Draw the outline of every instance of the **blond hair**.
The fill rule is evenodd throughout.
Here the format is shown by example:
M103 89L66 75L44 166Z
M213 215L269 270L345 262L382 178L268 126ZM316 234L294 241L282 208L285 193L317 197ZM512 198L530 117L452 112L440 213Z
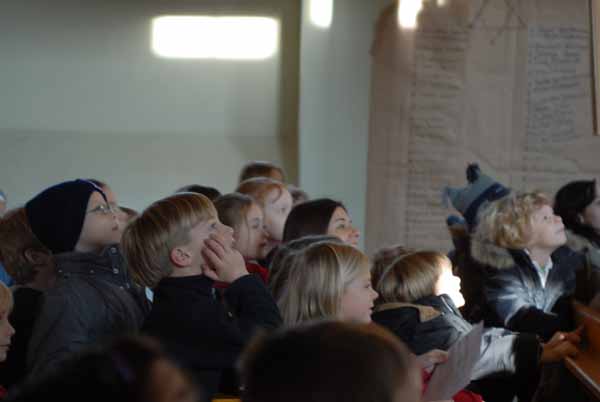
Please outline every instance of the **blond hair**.
M248 195L253 197L261 207L264 207L266 203L268 195L274 190L278 192L276 200L286 191L288 191L286 185L276 180L264 177L255 177L246 180L240 183L236 190L236 192Z
M10 289L2 282L0 282L0 310L3 311L9 312L12 310L14 301L12 293Z
M395 260L399 257L416 251L418 250L406 247L400 245L393 245L395 246L383 247L376 251L372 258L373 265L372 272L373 275L376 275L381 272L385 269Z
M478 224L473 235L477 241L487 242L505 248L520 249L525 248L532 235L531 230L531 226L533 214L543 206L551 206L551 201L543 192L535 191L536 192L511 194L489 204L481 213Z
M34 234L28 221L26 212L24 207L20 207L8 211L0 221L0 254L0 258L7 272L15 281L18 285L23 285L33 281L38 272L35 265L26 258L26 250L34 250L39 251L51 256L51 251L41 243L41 242Z
M417 251L403 254L399 256L387 265L378 264L372 272L372 281L374 289L380 294L375 304L399 302L411 303L423 297L435 294L435 286L445 267L452 267L450 260L444 254L433 251Z
M153 203L127 226L121 240L123 251L133 278L139 283L152 288L156 286L160 280L171 275L173 271L173 267L170 261L170 252L177 246L190 242L190 230L200 222L216 217L217 213L211 201L204 195L193 193L178 193Z
M286 324L293 325L309 320L314 319L339 316L342 297L348 285L364 270L369 270L370 264L367 256L352 246L328 242L319 242L295 253L288 259L289 263L285 287L276 301Z

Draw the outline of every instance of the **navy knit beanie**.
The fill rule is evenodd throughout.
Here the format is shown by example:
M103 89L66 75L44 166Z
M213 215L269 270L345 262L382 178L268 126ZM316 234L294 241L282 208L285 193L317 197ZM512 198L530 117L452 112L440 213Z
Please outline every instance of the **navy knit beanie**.
M55 254L72 251L75 247L79 239L87 211L88 200L94 191L100 192L105 199L105 196L101 189L91 182L86 180L78 179L61 183L47 188L25 204L26 214L32 230L36 237Z

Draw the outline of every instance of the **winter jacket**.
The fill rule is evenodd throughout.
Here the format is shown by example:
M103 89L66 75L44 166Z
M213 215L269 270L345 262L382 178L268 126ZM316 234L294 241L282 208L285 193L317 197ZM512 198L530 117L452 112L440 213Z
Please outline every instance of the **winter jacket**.
M143 288L131 282L119 248L115 245L106 248L101 254L72 252L55 255L58 277L54 287L46 291L42 298L39 316L35 324L29 345L27 363L30 377L38 376L49 372L62 362L87 346L106 341L117 336L138 331L149 309L149 304L146 298Z
M483 316L486 326L504 327L514 331L538 334L547 341L556 331L573 329L570 299L575 289L575 273L584 267L585 262L582 254L573 251L566 246L559 247L551 256L553 267L549 273L545 286L541 282L537 270L528 254L523 250L515 250L502 248L489 243L471 239L471 255L474 262L483 273Z
M161 280L154 290L154 301L152 309L143 327L143 332L159 338L171 354L185 367L191 371L210 397L219 389L219 384L222 384L221 391L231 392L236 390L226 389L224 383L230 386L231 378L223 379L221 374L229 375L242 349L259 328L270 329L280 326L282 321L278 308L259 277L252 275L246 275L231 283L224 292L224 301L220 300L212 280L202 275L183 277L169 277Z
M473 327L464 319L448 295L422 297L413 304L393 303L378 305L372 317L373 321L389 329L405 342L414 353L419 355L434 349L448 350L457 340L469 332ZM541 350L541 345L535 335L514 333L501 328L485 328L483 335L481 349L481 356L473 371L472 380L479 379L490 375L507 374L528 375L533 372L537 372Z

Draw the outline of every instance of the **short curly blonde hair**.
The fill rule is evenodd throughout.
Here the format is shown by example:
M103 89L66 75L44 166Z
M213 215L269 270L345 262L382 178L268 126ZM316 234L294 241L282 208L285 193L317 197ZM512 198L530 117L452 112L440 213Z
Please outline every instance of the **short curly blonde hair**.
M531 230L532 218L534 213L544 206L552 206L550 198L545 194L539 191L524 193L510 194L489 204L481 213L479 217L479 222L474 233L474 237L481 241L486 241L504 248L521 249L525 248L532 235Z

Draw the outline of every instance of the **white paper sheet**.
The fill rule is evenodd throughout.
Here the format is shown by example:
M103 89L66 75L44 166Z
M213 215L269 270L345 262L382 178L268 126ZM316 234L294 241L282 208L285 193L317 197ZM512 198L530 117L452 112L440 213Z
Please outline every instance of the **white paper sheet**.
M480 357L481 344L483 328L483 323L479 323L467 334L462 337L456 342L452 346L448 351L449 355L447 362L437 365L429 382L423 398L425 402L429 401L450 400L459 391L469 384L473 368Z

